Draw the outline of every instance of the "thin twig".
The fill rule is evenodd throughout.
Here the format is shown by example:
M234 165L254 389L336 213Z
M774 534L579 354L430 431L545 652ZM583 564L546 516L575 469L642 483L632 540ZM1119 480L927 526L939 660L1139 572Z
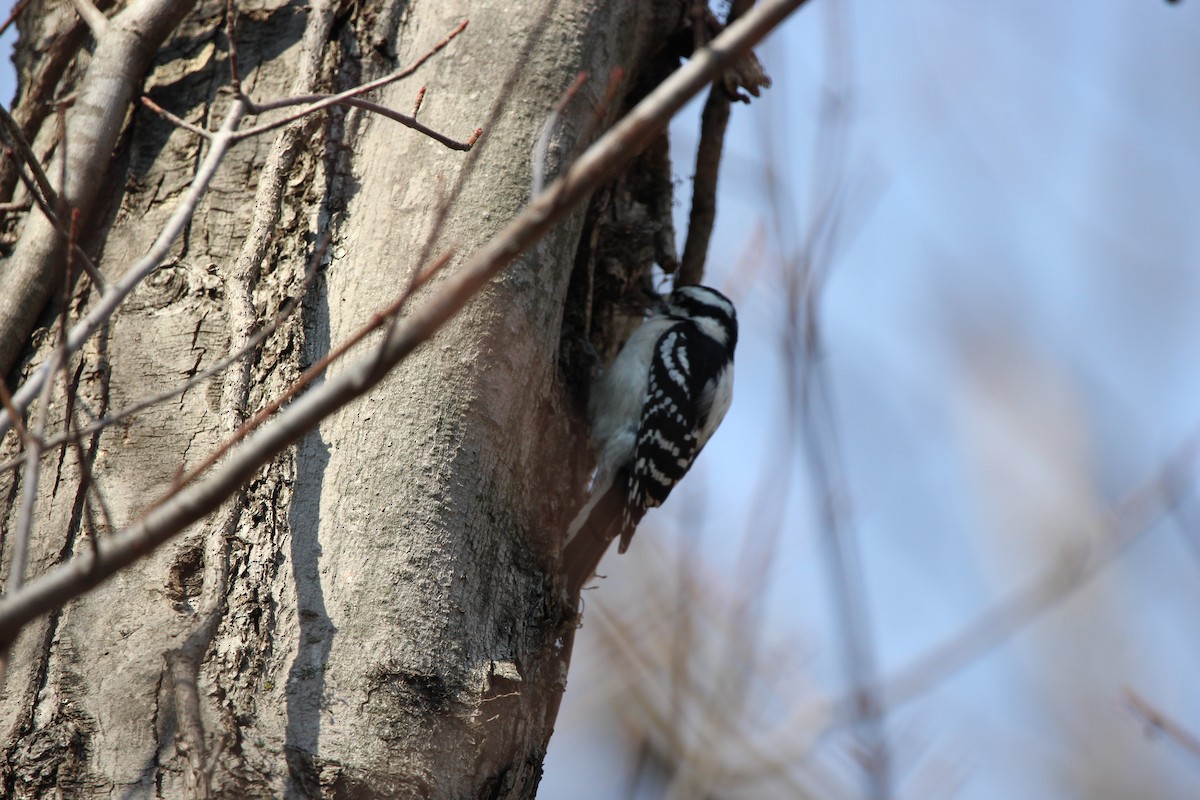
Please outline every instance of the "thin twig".
M82 435L78 429L78 420L75 419L76 428L75 435L71 437L76 456L80 466L81 479L88 490L84 498L86 519L90 528L89 533L92 537L92 542L94 547L98 532L92 519L92 498L99 509L103 525L102 531L110 531L115 529L112 516L107 503L91 469L90 460L82 445ZM77 407L74 412L78 414Z
M22 89L20 104L12 112L24 137L27 141L36 137L46 116L52 109L54 95L61 83L62 76L84 45L85 39L89 37L86 24L75 15L61 15L60 24L48 39L49 45L39 60L39 69ZM15 162L6 161L0 167L0 197L10 198L16 181ZM17 6L25 6L24 1Z
M302 438L322 419L370 390L393 368L458 312L479 290L529 248L603 182L614 175L666 126L673 115L741 52L753 46L805 0L766 0L720 35L712 44L667 78L564 172L542 195L532 201L461 266L443 280L437 292L407 314L387 336L377 353L362 357L302 395L254 433L213 469L99 544L95 552L84 552L28 583L22 591L0 598L0 646L8 646L26 623L76 597L151 551L206 515L285 448Z
M14 422L13 428L16 432L19 441L24 445L28 442L29 434L21 415L14 406L12 397L7 388L7 384L4 380L0 379L0 403ZM23 461L24 457L23 455L16 460L18 464ZM6 464L6 472L9 467Z
M617 99L619 90L624 77L624 71L619 65L612 69L602 98L593 106L591 115L569 158L567 163L573 162L587 147L603 126L606 115L612 110ZM589 288L587 301L585 305L589 319L585 326L584 330L590 330L590 318L592 293ZM594 277L589 269L589 283Z
M54 383L52 379L46 381L40 396L34 426L26 440L25 471L23 475L21 507L17 519L12 556L6 588L6 596L18 593L24 584L28 558L28 548L32 532L33 519L40 480L40 465L42 452L41 437L44 435L51 393ZM61 354L61 348L55 348L50 358L51 376L56 370L56 364Z
M230 86L235 96L245 97L240 79L238 60L238 52L236 40L236 9L234 0L227 0L226 7L226 19L225 23L230 71Z
M62 239L69 241L72 256L80 263L98 291L103 291L106 286L106 282L99 270L79 245L77 241L71 241L70 233L55 208L61 205L59 196L53 193L47 196L41 194L35 177L26 172L24 164L18 160L15 164L17 175L26 187L32 200ZM10 146L5 146L5 152L16 157Z
M478 129L465 141L461 142L451 138L419 122L413 117L402 114L377 103L359 98L349 98L338 102L342 105L352 106L362 108L398 122L442 144L448 148L459 151L469 151L482 133L482 129Z
M415 117L425 93L424 86L419 93L413 116L405 115L377 103L359 98L358 95L408 76L465 28L466 20L421 57L407 67L389 75L337 94L312 94L294 95L277 100L257 104L241 93L240 83L235 83L234 92L250 104L250 113L258 114L280 108L307 104L305 108L268 123L239 131L234 140L239 141L268 133L334 105L354 106L385 116L431 138L449 148L460 151L469 151L483 131L478 129L465 141L456 140L417 121ZM146 96L141 96L142 103L171 123L202 137L211 138L212 132L186 121L163 108ZM229 28L231 69L236 79L236 48L232 45L234 33L231 22ZM229 0L227 15L232 19L232 0Z
M1148 702L1130 687L1125 687L1124 692L1125 699L1131 710L1149 728L1161 733L1173 741L1195 759L1200 759L1200 739Z
M602 128L605 117L614 108L620 87L625 75L624 68L617 66L612 69L602 98L594 106L585 130L585 134L581 141L586 145L595 134Z
M10 14L0 26L0 34L3 34L10 27L14 24L17 18L28 6L32 0L20 0L14 6Z
M408 77L433 56L445 47L468 26L468 20L463 20L459 25L431 48L409 65L388 75L337 94L322 96L303 96L299 98L290 97L264 103L257 103L252 106L252 112L258 114L307 102L311 104L301 110L258 127L239 132L239 138L246 138L273 130L309 115L315 112Z
M76 396L76 382L70 374L70 361L66 356L66 335L69 325L71 291L74 281L74 261L72 255L77 247L77 239L79 234L80 216L78 210L73 210L71 216L70 241L66 263L66 274L62 283L61 314L57 344L64 391L66 398L64 420L65 434L72 442L78 465L83 496L83 519L94 548L97 538L91 501L94 496L100 509L107 531L112 529L111 517L99 486L95 481L90 464L82 445L82 438L74 428L77 413ZM38 445L43 454L52 448L41 438Z
M140 99L143 105L172 124L207 139L211 139L214 135L211 131L187 121L162 107L146 95L142 95Z
M30 146L16 121L7 110L0 106L0 124L4 129L6 141L18 152L13 154L30 167L36 186L37 190L50 206L57 202L57 194L44 171L39 160Z

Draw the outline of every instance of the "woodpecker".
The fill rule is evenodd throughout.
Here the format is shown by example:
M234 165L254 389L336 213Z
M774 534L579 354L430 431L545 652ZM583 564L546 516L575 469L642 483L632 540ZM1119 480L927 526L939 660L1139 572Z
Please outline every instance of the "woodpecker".
M595 381L588 401L592 442L598 459L589 499L568 529L567 544L580 534L606 542L620 536L619 552L626 552L636 527L647 510L663 504L673 487L683 478L724 417L732 401L733 359L737 338L737 320L733 304L722 293L705 286L691 285L676 288L630 337L607 370Z

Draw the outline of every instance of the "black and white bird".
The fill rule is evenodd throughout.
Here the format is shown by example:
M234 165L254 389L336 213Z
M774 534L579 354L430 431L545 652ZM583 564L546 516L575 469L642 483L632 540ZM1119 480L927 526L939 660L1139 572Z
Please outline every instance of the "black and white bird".
M737 339L737 324L734 306L722 293L702 285L679 286L634 333L593 386L589 401L593 445L597 454L597 468L589 499L568 529L567 545L580 535L604 544L620 536L619 552L625 553L638 523L649 508L660 506L689 469L730 408L732 399L733 357Z

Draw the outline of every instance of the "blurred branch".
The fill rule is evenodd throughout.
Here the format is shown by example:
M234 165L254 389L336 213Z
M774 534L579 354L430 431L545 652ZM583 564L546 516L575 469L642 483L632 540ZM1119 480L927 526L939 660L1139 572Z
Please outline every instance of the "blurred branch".
M1173 741L1195 759L1200 759L1200 739L1174 721L1144 699L1131 688L1127 686L1124 690L1125 699L1131 710L1147 727L1164 735Z
M800 358L798 384L792 387L801 411L801 440L818 503L819 517L838 630L841 634L842 660L848 679L847 715L860 745L867 797L884 800L891 795L891 758L884 722L887 711L878 683L878 667L859 544L855 536L829 375L826 365L820 314L821 301L840 235L845 202L848 138L847 110L852 62L851 43L841 3L826 6L828 37L823 93L812 160L812 208L795 268L788 273L790 303L788 349ZM786 222L775 219L781 238Z
M1194 475L1196 455L1200 450L1200 435L1184 444L1157 474L1131 491L1110 511L1112 533L1098 545L1076 547L1061 555L1031 584L977 617L962 631L950 637L942 644L934 647L875 688L885 699L886 709L895 709L923 694L1001 645L1021 629L1068 597L1097 574L1164 516L1179 499L1168 488L1176 473L1186 464ZM834 703L833 726L845 724L854 719L855 697L845 697Z
M679 553L689 560L690 572L671 568L672 557L650 539L638 564L636 590L603 595L588 612L612 660L590 666L604 676L581 678L587 688L635 715L628 721L642 748L653 752L673 771L664 798L725 797L727 787L775 785L781 792L761 795L795 798L849 796L811 755L810 748L826 725L823 712L806 721L807 734L780 736L778 728L761 737L762 720L752 715L746 698L765 694L789 707L806 695L805 673L776 653L764 653L756 631L747 631L728 609L738 601L720 590L721 580L704 574L702 563L690 561L690 546ZM683 628L692 631L683 660L675 635Z
M1185 473L1195 475L1200 448L1200 434L1196 434L1177 450L1159 472L1132 490L1108 512L1112 521L1111 534L1098 545L1074 547L1055 560L1033 582L973 619L966 627L873 687L874 694L882 699L882 711L893 711L947 681L950 677L985 656L1078 590L1166 515L1181 498L1171 487ZM778 740L811 735L812 719L828 719L824 734L854 723L859 717L859 694L853 691L830 702L823 699L797 705L784 722L747 743L750 751L764 750ZM1166 718L1160 714L1150 720ZM1174 730L1187 734L1176 725Z
M19 592L24 583L28 557L28 546L31 538L34 512L36 506L40 475L40 463L43 450L42 439L45 433L49 403L54 381L46 380L39 399L35 420L25 439L25 469L22 479L21 505L18 513L12 557L6 589L9 594ZM52 376L57 369L57 365L62 353L61 348L56 347L47 362Z
M9 15L0 26L0 34L4 33L10 27L14 24L17 18L26 8L30 4L31 0L19 0L13 7Z
M1173 507L1179 498L1168 487L1185 463L1193 474L1200 438L1193 438L1177 451L1156 475L1127 494L1111 511L1111 532L1099 546L1081 545L1060 557L1028 588L984 614L971 626L886 682L884 690L889 707L894 707L917 696L1005 641L1039 615L1052 608L1096 575Z
M676 280L676 284L700 284L703 280L706 260L716 215L717 186L725 136L733 100L749 103L749 97L739 91L744 88L749 94L757 97L763 89L771 85L753 52L747 51L736 70L731 70L712 84L701 118L701 129L693 177L692 200L687 237ZM720 28L704 0L700 0L693 5L693 29L696 33L698 47L705 44L711 30ZM730 7L726 25L730 24L752 7L755 0L735 0Z
M829 379L823 368L815 321L810 324L804 366L803 439L813 481L819 498L820 522L828 560L838 625L843 641L843 659L849 680L848 714L864 749L864 769L871 799L880 800L890 795L890 761L883 723L886 710L877 682L877 664L859 548L851 526L834 420L829 399ZM810 320L816 316L815 299L810 293L806 299Z
M531 196L536 196L542 192L545 186L546 167L551 139L557 128L559 119L568 104L576 95L586 82L588 77L587 72L580 72L552 108L543 124L534 148L532 162Z

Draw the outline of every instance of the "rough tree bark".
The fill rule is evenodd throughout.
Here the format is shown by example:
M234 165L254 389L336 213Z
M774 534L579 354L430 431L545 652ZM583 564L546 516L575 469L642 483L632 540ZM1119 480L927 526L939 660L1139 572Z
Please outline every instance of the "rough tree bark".
M574 383L586 369L573 342L591 322L589 281L568 292L574 271L596 268L614 231L626 250L630 231L612 223L632 214L650 256L662 260L661 195L650 200L618 182L590 212L579 210L362 401L346 409L276 461L218 513L91 593L24 629L13 648L0 709L0 773L5 797L149 797L154 796L529 797L534 794L562 689L573 619L552 586L557 541L584 477L565 468L579 444ZM192 465L405 287L415 271L447 247L470 253L528 200L535 143L550 110L581 70L593 76L557 122L545 160L551 174L569 158L602 104L608 121L672 63L663 46L685 21L683 5L646 0L369 2L357 5L238 0L237 38L243 87L258 100L344 88L407 63L468 17L469 30L409 80L374 95L378 102L407 113L423 84L422 122L463 139L478 125L487 133L467 157L380 117L339 109L235 147L172 256L72 363L77 409L97 416L193 375L236 348L290 297L304 295L304 307L240 367L47 459L27 572L38 574L138 514L183 465ZM199 138L139 109L130 116L85 225L84 246L111 279L142 254L191 180L206 147ZM165 108L195 124L215 126L230 103L224 1L199 0L155 58L143 90ZM35 0L21 16L19 109L70 95L90 61L70 2ZM59 310L51 305L23 350L17 378L48 357ZM22 481L11 471L0 477L6 579ZM18 112L39 156L56 147L56 116ZM325 231L333 236L315 283L305 290L305 264ZM107 507L79 488L81 468L93 475ZM606 79L617 66L625 71L618 93L604 101ZM76 315L95 298L81 284L68 304ZM69 411L56 394L48 417L61 421Z

